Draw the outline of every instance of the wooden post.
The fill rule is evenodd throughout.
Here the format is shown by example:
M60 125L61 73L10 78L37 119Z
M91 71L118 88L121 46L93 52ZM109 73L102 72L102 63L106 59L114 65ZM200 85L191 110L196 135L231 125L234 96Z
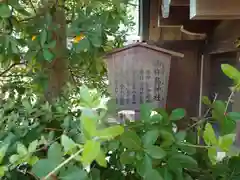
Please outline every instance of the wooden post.
M149 39L150 41L154 41L155 42L159 40L160 36L160 27L158 27L159 13L160 12L159 9L160 5L159 0L151 0L150 3L150 18L149 35Z
M201 117L202 117L202 103L203 89L203 79L204 65L204 56L202 53L201 57L201 61L200 72L200 84L199 99L199 105L198 116Z

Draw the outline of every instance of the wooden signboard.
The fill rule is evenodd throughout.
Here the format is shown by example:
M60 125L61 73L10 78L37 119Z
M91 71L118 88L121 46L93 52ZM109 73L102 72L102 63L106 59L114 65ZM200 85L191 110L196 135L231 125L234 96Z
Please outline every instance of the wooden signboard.
M107 55L106 58L107 65L110 90L113 99L116 99L117 109L120 110L131 110L138 111L140 107L140 104L146 103L150 103L155 108L161 107L165 107L167 98L168 82L170 68L171 56L183 57L183 54L175 52L144 43L136 43L127 46L123 48L117 49Z

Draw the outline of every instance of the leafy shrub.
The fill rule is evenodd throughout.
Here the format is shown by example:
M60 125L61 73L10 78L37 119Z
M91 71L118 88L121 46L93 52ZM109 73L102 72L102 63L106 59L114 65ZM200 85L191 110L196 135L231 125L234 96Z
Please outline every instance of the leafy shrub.
M184 130L178 130L176 123L187 116L184 109L178 108L169 113L163 109L152 109L147 103L141 106L140 120L132 122L126 121L120 125L116 119L115 123L109 123L108 119L115 116L110 112L114 107L111 100L105 103L100 94L83 86L76 91L72 91L70 97L60 99L52 104L42 102L34 96L29 94L19 96L15 94L2 100L0 107L1 126L0 135L1 142L0 149L0 175L2 179L22 179L79 180L85 180L90 179L94 180L129 179L187 180L196 179L202 180L219 179L240 179L239 156L239 151L234 144L235 138L236 121L240 117L238 112L227 112L228 106L234 93L238 88L240 76L238 71L227 65L223 65L223 70L230 78L234 79L235 85L227 103L216 99L211 101L205 96L202 101L209 106L208 112L211 117L191 118L193 122ZM213 128L214 123L218 124L220 128L218 137ZM225 158L218 158L218 152L225 153Z

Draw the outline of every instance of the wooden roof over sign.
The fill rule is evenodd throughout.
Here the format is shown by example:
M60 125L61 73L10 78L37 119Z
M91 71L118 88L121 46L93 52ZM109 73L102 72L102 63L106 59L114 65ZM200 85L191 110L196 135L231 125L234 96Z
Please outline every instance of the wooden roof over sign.
M220 22L220 20L217 20L213 18L212 20L208 19L191 20L190 18L191 10L191 4L195 1L199 1L197 0L192 0L194 1L186 0L160 0L160 7L162 7L163 8L159 8L159 25L160 27L183 26L185 30L195 33L204 33L208 34L212 32L212 31ZM159 1L157 0L150 0L150 2Z
M116 53L132 48L137 47L142 47L150 49L156 51L166 54L171 55L169 56L174 56L182 58L184 57L184 54L170 50L162 48L159 47L154 45L150 45L146 43L142 42L138 42L138 43L131 44L126 46L125 47L116 49L107 54L106 56L109 56Z
M240 19L240 13L239 9L240 5L240 0L222 0L220 4L218 0L141 0L140 3L140 27L139 31L144 40L148 40L150 28L156 29L159 27L170 27L183 26L184 29L192 33L195 33L211 35L216 27L220 24L222 20L231 19ZM159 21L156 23L150 23L154 21ZM154 13L157 11L158 14Z
M215 0L163 0L161 1L162 7L162 17L167 18L171 12L170 11L170 7L173 6L184 6L189 8L190 9L189 18L191 19L212 20L234 19L240 19L240 10L239 12L240 1L238 0L221 0L223 1Z

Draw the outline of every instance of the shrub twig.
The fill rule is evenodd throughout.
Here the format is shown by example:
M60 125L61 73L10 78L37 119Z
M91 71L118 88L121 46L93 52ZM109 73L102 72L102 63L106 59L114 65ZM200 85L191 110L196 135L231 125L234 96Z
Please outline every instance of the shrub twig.
M73 159L80 154L83 150L84 149L80 149L80 150L76 152L76 153L72 155L67 159L60 164L46 176L44 176L46 177L42 179L45 180L46 180L56 173L57 171L67 164Z
M26 63L15 63L11 65L7 68L7 69L0 73L0 76L2 76L6 74L8 72L13 68L18 65L23 65Z

